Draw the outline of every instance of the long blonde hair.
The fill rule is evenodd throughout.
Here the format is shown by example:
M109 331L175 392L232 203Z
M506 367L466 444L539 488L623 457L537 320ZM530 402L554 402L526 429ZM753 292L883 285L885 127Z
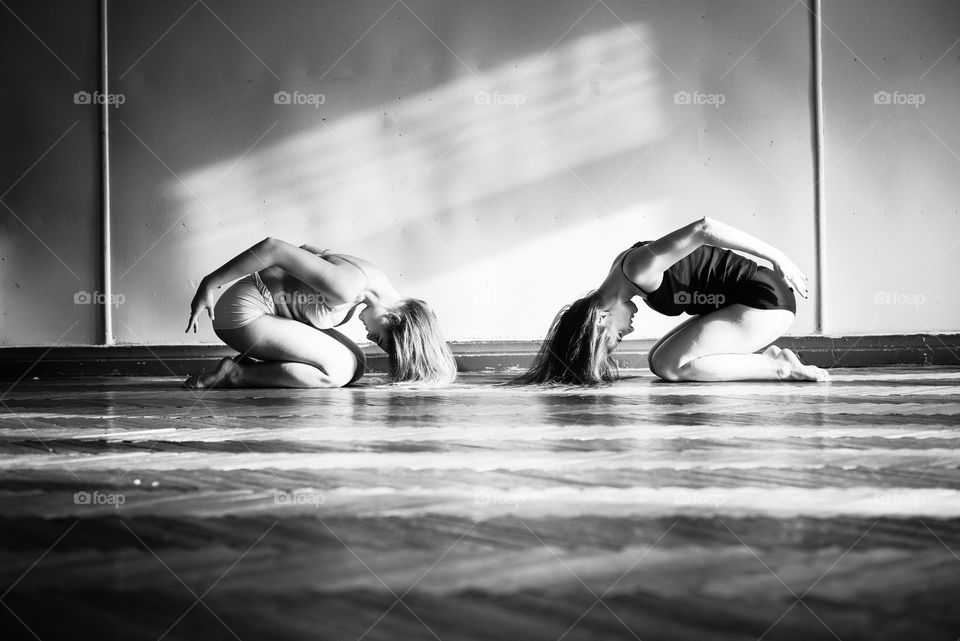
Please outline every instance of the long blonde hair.
M444 385L454 381L457 374L457 365L452 352L442 336L435 313L424 301L417 299L404 299L398 304L391 307L387 314L390 320L389 337L387 348L390 370L394 383L420 383L430 385Z

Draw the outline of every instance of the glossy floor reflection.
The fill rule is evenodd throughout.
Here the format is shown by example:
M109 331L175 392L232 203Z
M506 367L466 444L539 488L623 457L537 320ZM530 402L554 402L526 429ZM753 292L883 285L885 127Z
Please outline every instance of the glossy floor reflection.
M399 390L369 384L342 390L182 390L173 378L22 381L3 396L0 430L0 633L3 639L472 639L950 639L960 637L960 419L960 370L934 368L836 370L831 384L664 384L644 372L625 372L623 381L600 390L505 388L502 376L464 376L457 385L441 390Z

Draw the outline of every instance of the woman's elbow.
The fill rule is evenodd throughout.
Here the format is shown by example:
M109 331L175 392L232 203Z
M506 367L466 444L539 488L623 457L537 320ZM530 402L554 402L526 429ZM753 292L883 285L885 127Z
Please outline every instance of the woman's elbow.
M276 265L281 241L271 237L267 237L252 247L250 251L260 260L265 262L267 266Z
M704 215L704 217L693 223L694 233L698 240L703 243L708 243L713 236L714 220Z

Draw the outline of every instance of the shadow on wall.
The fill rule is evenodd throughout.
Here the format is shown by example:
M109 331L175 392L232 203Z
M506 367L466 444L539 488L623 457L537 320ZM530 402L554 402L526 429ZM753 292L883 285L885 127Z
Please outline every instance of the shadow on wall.
M532 211L523 198L532 185L560 177L577 188L595 191L578 176L581 168L653 143L666 131L654 56L641 40L648 37L641 24L627 24L572 40L544 53L518 58L492 70L456 80L444 86L400 97L388 115L381 109L369 109L328 122L323 106L332 97L288 87L274 95L276 119L303 116L294 110L315 112L316 125L277 143L197 169L164 185L176 219L193 211L188 255L204 255L216 227L216 242L241 249L261 234L266 221L270 234L295 242L324 244L335 239L337 250L391 256L427 252L435 257L433 268L455 271L462 261L480 258L521 243L532 234L556 234L558 223L552 211ZM597 211L586 210L563 222L569 224L597 219ZM309 229L322 229L324 238L311 238L302 221L309 220Z

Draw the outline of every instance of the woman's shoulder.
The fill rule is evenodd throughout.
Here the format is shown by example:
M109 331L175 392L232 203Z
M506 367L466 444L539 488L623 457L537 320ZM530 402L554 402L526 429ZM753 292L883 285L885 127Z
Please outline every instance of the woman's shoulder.
M649 255L645 256L645 251L640 249L652 241L639 241L622 252L619 263L620 276L628 283L641 292L640 295L645 298L651 293L656 292L663 283L665 272L650 269L651 262Z

